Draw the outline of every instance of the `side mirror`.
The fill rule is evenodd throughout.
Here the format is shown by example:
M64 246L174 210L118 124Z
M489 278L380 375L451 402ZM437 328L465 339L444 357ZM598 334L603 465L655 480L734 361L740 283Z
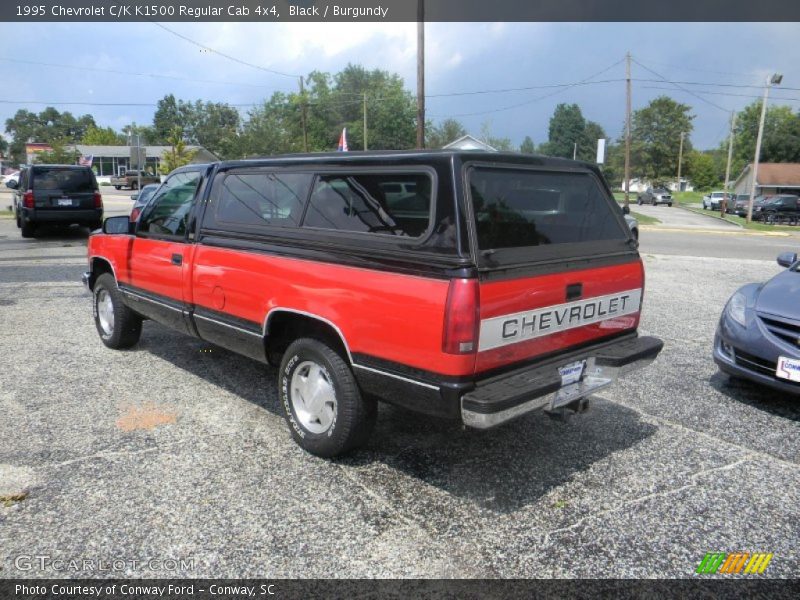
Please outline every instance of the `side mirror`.
M630 214L630 208L628 205L624 205L623 204L622 209L623 214L627 215Z
M777 258L777 263L781 266L787 268L793 265L797 260L797 254L792 252L786 252L780 254Z
M138 194L133 194L130 196L131 200L136 201L138 198Z
M129 216L125 215L126 216L116 216L105 219L102 229L103 233L110 234L133 234L135 230L135 223L130 223Z
M12 179L5 182L6 187L16 190L19 185L19 181L15 180Z

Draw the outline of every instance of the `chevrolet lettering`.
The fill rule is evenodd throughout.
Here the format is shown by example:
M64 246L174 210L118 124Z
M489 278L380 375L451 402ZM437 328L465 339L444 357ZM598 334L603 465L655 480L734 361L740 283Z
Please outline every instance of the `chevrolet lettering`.
M137 218L111 217L89 238L85 283L92 294L92 316L102 343L115 349L136 345L146 319L271 366L275 389L291 437L306 451L329 458L359 447L369 438L381 401L437 418L457 419L469 427L486 429L538 410L559 417L584 411L592 394L653 361L662 349L662 340L637 334L643 306L644 269L636 241L597 166L576 161L510 153L442 150L305 154L185 166L170 173ZM782 362L788 378L797 373L797 362Z

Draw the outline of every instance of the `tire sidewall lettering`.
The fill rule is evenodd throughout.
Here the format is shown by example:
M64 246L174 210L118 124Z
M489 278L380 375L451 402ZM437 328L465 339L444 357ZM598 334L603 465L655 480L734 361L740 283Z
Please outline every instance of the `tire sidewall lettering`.
M295 353L286 364L281 375L281 385L280 389L281 397L285 412L288 416L291 426L300 437L304 439L308 436L313 435L304 428L297 420L292 406L289 387L292 375L298 363L302 360L300 354ZM309 353L311 358L319 365L321 370L332 386L336 395L337 392L337 384L335 379L331 375L329 370L322 357L314 353ZM317 434L332 437L336 430L338 414L338 408L334 413L330 427L322 434Z

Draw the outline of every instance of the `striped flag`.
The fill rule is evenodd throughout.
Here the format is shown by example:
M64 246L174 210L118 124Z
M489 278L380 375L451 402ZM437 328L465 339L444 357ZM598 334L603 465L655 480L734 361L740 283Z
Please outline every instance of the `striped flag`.
M78 160L78 164L81 166L86 166L91 167L92 165L93 159L93 155L81 155L79 159Z
M346 131L346 127L344 127L342 133L340 136L337 150L341 152L346 152L349 150L347 142Z

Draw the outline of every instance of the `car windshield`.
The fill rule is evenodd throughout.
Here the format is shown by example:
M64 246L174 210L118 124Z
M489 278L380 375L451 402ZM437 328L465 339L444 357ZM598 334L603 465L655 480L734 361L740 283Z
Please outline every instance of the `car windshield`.
M668 193L668 191L666 189L662 188L657 188L653 190L653 193L664 194Z

